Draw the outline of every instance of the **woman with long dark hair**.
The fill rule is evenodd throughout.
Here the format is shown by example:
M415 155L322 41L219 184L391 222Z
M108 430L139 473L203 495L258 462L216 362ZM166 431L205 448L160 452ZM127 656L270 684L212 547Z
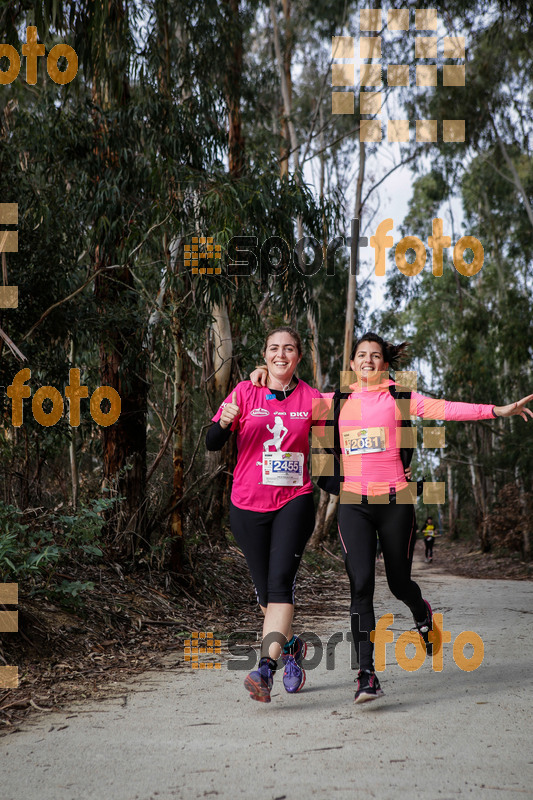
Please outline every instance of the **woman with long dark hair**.
M525 405L533 399L533 394L517 402L504 406L452 402L425 397L412 390L400 400L401 390L389 377L388 369L397 367L405 355L407 344L394 345L373 333L365 333L354 345L349 363L356 377L338 413L337 425L343 476L338 513L339 533L351 589L351 623L353 640L359 663L355 702L359 703L375 699L383 694L374 670L373 647L369 634L376 628L373 601L375 577L376 531L381 545L388 584L392 593L409 607L427 652L431 652L432 608L410 576L416 534L416 520L411 487L406 483L401 455L403 420L410 415L437 420L479 420L520 415L526 422L533 412Z

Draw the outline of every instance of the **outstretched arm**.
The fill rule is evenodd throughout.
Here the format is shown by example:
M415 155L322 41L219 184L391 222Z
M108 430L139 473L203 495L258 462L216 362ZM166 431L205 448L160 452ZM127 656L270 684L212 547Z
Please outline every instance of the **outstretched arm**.
M533 411L525 406L533 400L533 394L531 394L514 403L504 406L495 406L493 410L494 417L509 417L519 415L527 422L529 417L533 418Z

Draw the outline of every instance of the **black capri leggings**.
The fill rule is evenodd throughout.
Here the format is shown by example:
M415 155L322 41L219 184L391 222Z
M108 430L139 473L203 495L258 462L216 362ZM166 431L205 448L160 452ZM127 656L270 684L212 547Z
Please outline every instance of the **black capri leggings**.
M373 646L368 633L375 629L375 616L373 604L375 581L376 531L381 545L388 584L393 595L409 607L416 621L425 621L427 610L419 587L411 578L411 567L416 535L416 521L414 507L409 504L348 504L340 503L338 513L339 533L351 590L351 626L354 645L361 669L373 670Z
M269 602L293 604L295 578L304 549L313 531L315 515L313 498L312 494L305 494L295 498L277 511L259 512L241 509L230 503L230 523L232 532L248 563L259 604L266 607Z

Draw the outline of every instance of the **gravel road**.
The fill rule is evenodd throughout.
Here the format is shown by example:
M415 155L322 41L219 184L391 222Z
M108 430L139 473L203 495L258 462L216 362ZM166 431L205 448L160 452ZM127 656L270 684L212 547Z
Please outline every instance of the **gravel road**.
M148 673L118 687L113 699L74 704L66 711L36 715L25 722L21 731L1 740L0 786L2 800L164 800L204 798L260 798L266 800L303 797L447 800L464 797L497 800L533 797L533 642L533 583L525 581L470 580L443 574L417 560L415 574L435 611L443 613L444 627L451 632L451 643L443 646L443 671L436 672L429 657L418 671L406 672L395 660L395 644L387 644L387 666L379 676L386 696L365 705L353 705L354 675L350 668L346 598L339 598L339 615L315 630L324 643L336 632L345 639L336 647L334 669L324 656L317 667L308 671L306 687L298 695L286 695L278 673L270 705L250 701L242 683L245 672L228 669L226 660L220 670L193 670L176 656L169 671ZM462 631L475 631L484 643L484 660L476 670L460 670L453 658L453 642ZM377 577L376 606L378 614L394 613L394 641L412 625L405 608L390 595L383 577ZM465 659L473 655L473 647L465 646Z

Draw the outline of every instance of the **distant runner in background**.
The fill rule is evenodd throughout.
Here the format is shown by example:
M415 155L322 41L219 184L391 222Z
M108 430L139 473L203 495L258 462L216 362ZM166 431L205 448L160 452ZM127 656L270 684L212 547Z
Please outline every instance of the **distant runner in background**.
M433 547L436 534L435 527L433 523L432 517L428 517L422 532L424 537L425 549L425 559L426 563L432 563L433 557Z

